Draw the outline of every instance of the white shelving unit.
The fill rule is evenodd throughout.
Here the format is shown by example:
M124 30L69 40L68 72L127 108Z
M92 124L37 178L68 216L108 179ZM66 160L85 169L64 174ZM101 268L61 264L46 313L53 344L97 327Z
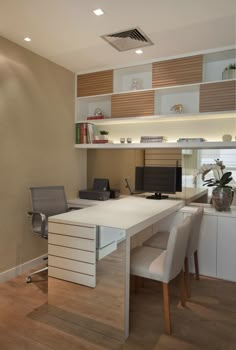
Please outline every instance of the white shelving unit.
M228 142L217 141L215 142L166 142L160 143L132 143L130 144L126 143L124 144L118 143L94 144L76 144L74 148L85 149L136 149L159 148L167 148L190 149L236 149L236 141Z
M87 117L94 115L96 108L99 108L105 116L105 119L90 120L90 122L96 125L117 125L149 123L162 123L170 121L197 121L209 119L214 120L232 118L236 117L235 111L204 113L199 113L199 91L201 85L209 83L222 82L222 73L227 65L235 63L236 49L230 49L217 52L203 54L203 81L200 83L158 88L152 89L152 64L146 64L124 68L114 69L113 74L113 93L105 95L101 95L77 98L76 115L76 123L81 122L87 122ZM138 90L154 90L155 94L155 102L154 115L150 116L142 116L125 118L125 116L121 118L111 118L111 99L114 94L132 93ZM176 104L182 104L184 108L184 113L178 114L171 110L171 107ZM132 90L133 80L137 80L137 90ZM93 148L110 147L109 145L92 145ZM235 128L233 124L232 136L235 136ZM81 148L91 147L91 145L81 145ZM223 146L222 141L219 145ZM222 135L226 132L222 131ZM164 147L159 145L157 147Z

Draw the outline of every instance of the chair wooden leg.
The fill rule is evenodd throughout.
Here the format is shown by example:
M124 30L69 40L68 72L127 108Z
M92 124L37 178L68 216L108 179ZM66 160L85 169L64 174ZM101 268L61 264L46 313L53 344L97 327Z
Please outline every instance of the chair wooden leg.
M195 271L196 276L196 280L197 280L201 279L199 277L199 270L198 259L198 255L197 251L195 251L194 256Z
M185 294L184 276L183 270L182 269L179 275L180 292L180 297L181 305L184 306L186 305Z
M169 296L169 287L168 283L164 283L163 281L162 285L163 289L163 293L164 309L164 313L165 323L166 333L170 335L171 333L171 328L170 313Z
M191 290L190 283L189 274L189 270L188 257L185 257L184 268L185 266L185 274L184 272L185 280L186 294L189 299L191 296Z

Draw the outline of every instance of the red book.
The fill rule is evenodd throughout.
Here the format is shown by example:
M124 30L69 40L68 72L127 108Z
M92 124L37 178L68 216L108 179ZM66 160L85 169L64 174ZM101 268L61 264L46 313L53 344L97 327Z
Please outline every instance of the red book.
M104 119L105 117L102 115L98 115L100 116L88 116L87 119L88 120Z
M93 140L94 145L95 144L99 144L108 143L108 140Z

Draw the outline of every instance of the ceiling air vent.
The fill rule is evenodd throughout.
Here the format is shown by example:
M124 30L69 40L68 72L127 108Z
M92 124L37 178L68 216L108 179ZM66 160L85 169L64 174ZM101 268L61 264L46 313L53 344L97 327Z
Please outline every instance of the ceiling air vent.
M128 50L140 48L147 46L153 45L152 41L137 27L132 29L131 29L120 32L104 35L103 34L102 38L119 51L123 51Z

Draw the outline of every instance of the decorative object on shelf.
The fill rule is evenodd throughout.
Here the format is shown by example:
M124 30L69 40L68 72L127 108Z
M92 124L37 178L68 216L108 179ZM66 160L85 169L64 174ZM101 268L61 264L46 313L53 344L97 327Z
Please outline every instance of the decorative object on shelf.
M100 108L96 108L94 112L94 115L93 116L89 116L88 115L87 120L89 120L104 119L105 117L101 109Z
M196 174L194 176L194 183L196 183L196 179L197 175L201 174L203 182L204 182L203 186L213 187L211 203L217 211L229 211L233 200L234 192L231 187L227 184L234 179L232 177L232 172L228 172L222 173L225 168L222 161L216 159L214 164L203 164ZM205 179L206 174L212 170L215 178Z
M125 143L125 138L123 137L120 138L120 143Z
M133 78L132 81L131 85L130 90L138 90L142 89L142 80L138 78Z
M223 80L232 79L236 79L236 64L234 63L235 64L231 64L225 68L222 74L222 78Z
M103 114L100 108L96 108L94 112L94 115L97 116L103 116Z
M232 135L228 134L226 134L222 136L222 140L225 142L229 142L232 141Z
M110 131L102 130L100 132L100 140L108 140L108 136L109 132Z
M175 112L176 113L183 113L184 112L184 108L182 104L177 104L173 105L170 109L170 110Z
M127 138L127 143L132 143L132 138L128 137Z
M140 143L145 143L160 142L165 142L167 141L167 137L163 136L141 136L140 141Z

